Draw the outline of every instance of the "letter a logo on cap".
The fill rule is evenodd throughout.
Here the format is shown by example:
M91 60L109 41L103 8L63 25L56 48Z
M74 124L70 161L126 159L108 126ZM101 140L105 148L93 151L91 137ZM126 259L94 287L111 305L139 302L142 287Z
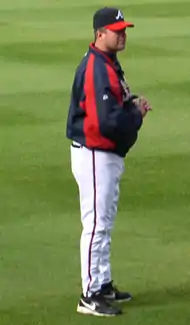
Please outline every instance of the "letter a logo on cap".
M121 18L122 20L124 17L121 11L119 9L116 17L117 20Z

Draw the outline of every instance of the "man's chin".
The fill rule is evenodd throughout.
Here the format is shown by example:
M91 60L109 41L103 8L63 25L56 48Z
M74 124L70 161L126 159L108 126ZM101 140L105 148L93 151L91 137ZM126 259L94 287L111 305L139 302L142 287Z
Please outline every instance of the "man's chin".
M117 50L120 51L124 50L125 48L125 44L120 44L122 45L119 45Z

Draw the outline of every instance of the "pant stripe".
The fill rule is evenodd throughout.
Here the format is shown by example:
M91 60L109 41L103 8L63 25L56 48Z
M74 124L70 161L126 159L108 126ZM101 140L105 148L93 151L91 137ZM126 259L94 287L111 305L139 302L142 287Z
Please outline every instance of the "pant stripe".
M96 229L97 218L96 201L96 175L95 156L95 152L96 151L92 150L92 158L93 176L93 192L94 196L93 200L94 212L94 221L93 219L94 224L89 247L88 267L89 284L88 282L88 284L86 296L88 296L88 292L89 292L92 279L91 271L91 267L92 251L92 246L95 233Z

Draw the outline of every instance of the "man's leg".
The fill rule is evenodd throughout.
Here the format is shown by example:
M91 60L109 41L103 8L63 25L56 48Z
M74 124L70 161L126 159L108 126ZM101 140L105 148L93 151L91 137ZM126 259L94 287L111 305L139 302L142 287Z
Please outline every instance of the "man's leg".
M117 191L115 195L115 199L113 201L110 213L110 220L108 229L107 229L105 238L102 245L102 250L100 264L100 284L102 285L106 283L108 283L112 280L111 271L111 265L110 261L111 251L111 234L115 218L117 211L117 207L119 196L119 184L117 187Z
M85 149L84 147L79 149L81 151L78 153L76 148L71 150L72 170L78 184L80 197L81 219L83 227L80 246L81 250L81 270L83 294L82 301L78 307L78 311L86 313L92 313L86 306L90 308L88 301L89 297L96 299L98 298L93 295L101 289L99 267L102 250L102 244L105 240L108 225L107 220L107 215L111 205L112 189L112 172L110 166L110 161L109 154L97 151ZM101 313L106 314L116 314L120 312L116 309L112 308L99 301L99 305L101 306Z
M110 262L111 248L111 232L113 228L115 219L117 213L117 209L120 191L119 190L119 184L121 176L123 172L123 165L121 161L118 161L118 165L119 165L117 169L118 171L120 170L118 177L116 177L114 187L115 189L113 193L112 203L109 211L108 220L107 218L108 225L105 238L102 244L102 250L100 264L100 276L99 278L101 286L106 283L107 283L111 282L112 278L111 273L111 266Z
M110 213L110 224L109 231L107 231L106 240L105 238L104 243L102 246L102 257L100 262L101 280L101 291L102 293L107 299L114 300L118 302L131 301L132 297L130 293L125 291L123 292L117 289L117 287L113 285L112 276L111 276L110 255L111 237L111 233L113 226L114 220L117 212L117 208L119 196L119 182L116 188L115 194L113 202Z

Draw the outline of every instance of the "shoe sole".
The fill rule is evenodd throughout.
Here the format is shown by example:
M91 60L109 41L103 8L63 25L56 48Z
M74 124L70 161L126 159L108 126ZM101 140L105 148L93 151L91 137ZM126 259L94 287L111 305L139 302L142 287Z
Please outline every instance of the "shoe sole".
M118 303L129 302L133 299L131 298L129 298L120 300L114 299L110 299L106 298L108 301L114 303L114 302Z
M78 304L77 308L77 312L83 314L87 315L91 315L101 317L111 317L118 316L118 314L105 314L99 313L95 311L89 309L85 307L79 306Z
M115 298L114 301L120 303L124 302L128 302L132 300L132 298L128 298L126 299L117 300Z
M132 300L132 297L131 297L124 299L119 300L119 299L112 298L108 296L105 295L105 297L108 301L112 302L116 302L120 303L124 302L128 302Z

